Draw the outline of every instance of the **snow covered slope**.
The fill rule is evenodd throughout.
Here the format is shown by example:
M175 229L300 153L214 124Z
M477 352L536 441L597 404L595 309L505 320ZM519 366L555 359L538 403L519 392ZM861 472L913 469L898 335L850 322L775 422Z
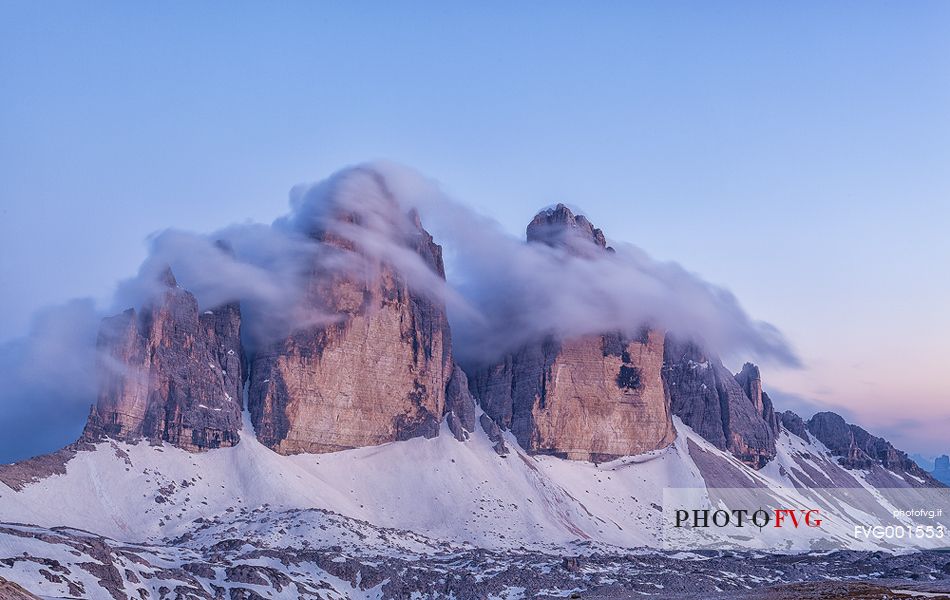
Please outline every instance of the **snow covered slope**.
M623 583L626 589L662 591L683 584L676 562L722 561L716 577L695 576L688 589L720 589L798 579L790 565L771 565L747 572L746 562L774 554L710 554L674 551L737 546L753 550L799 552L830 548L905 550L909 546L853 537L854 525L895 522L890 512L910 499L923 505L934 498L896 474L882 470L845 471L820 443L781 433L776 460L757 472L711 445L677 419L677 440L670 448L601 464L526 455L511 436L506 441L512 452L502 458L481 428L462 443L445 430L436 439L418 439L330 454L281 456L258 443L246 423L240 445L196 454L172 447L107 441L75 451L61 469L48 469L35 481L10 487L0 484L0 576L48 598L322 598L326 600L411 597L409 590L444 590L429 597L522 598L528 589L546 598ZM767 528L745 536L670 529L672 507L686 500L691 508L756 507L820 508L823 527L792 532ZM868 576L878 567L859 556L826 561ZM942 573L938 554L919 563L932 578ZM774 569L772 579L761 578L762 569ZM827 554L813 552L808 560L821 560Z
M945 571L946 555L938 552L898 555L852 552L781 555L745 552L596 552L588 545L560 549L558 553L517 550L496 551L462 548L361 523L318 510L277 512L263 508L198 522L194 534L160 544L129 544L76 530L0 524L0 548L8 557L0 559L0 593L6 578L45 599L64 598L91 600L155 599L160 600L293 600L302 599L343 600L422 599L435 600L510 600L570 598L576 591L586 598L626 598L658 595L667 600L707 600L722 592L800 581L879 580L883 573L908 579L900 587L927 585L930 591L950 590L950 572ZM328 545L327 540L335 538L346 545ZM16 600L35 599L17 594ZM275 536L265 531L270 524Z
M521 548L550 549L582 541L619 547L663 547L671 520L662 507L678 497L697 499L712 508L729 501L716 488L750 488L749 503L774 498L774 506L820 508L829 516L821 528L778 538L766 531L738 544L753 548L801 551L818 547L812 542L832 539L836 547L863 549L887 548L883 543L854 539L854 524L885 523L895 505L889 488L901 488L900 493L915 493L909 482L888 471L859 472L843 470L820 443L781 433L776 460L757 472L714 447L677 420L678 440L669 448L600 465L525 454L511 437L506 441L514 452L501 458L481 429L463 444L444 431L436 439L419 439L322 455L280 456L258 443L253 435L244 435L236 447L194 454L173 447L108 441L77 453L65 466L65 473L48 476L16 491L0 484L0 521L51 527L68 526L129 542L158 543L192 532L195 521L265 507L275 511L321 509L382 527L416 533L432 539L492 549ZM846 500L827 497L822 488L850 489Z

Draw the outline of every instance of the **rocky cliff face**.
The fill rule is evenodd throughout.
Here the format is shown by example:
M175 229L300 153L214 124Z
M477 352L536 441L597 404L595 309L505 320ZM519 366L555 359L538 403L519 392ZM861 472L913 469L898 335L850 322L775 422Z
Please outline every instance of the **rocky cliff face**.
M358 262L358 269L327 271L325 263L316 264L307 275L307 303L315 312L331 316L329 322L299 329L285 338L259 349L252 362L248 405L258 438L266 445L283 454L328 452L438 434L445 406L446 388L453 371L450 336L443 303L415 291L391 262L368 255L340 231L358 231L376 217L407 224L390 241L401 251L415 253L436 276L445 279L440 247L424 229L416 216L406 217L388 192L381 176L357 171L348 176L360 178L382 214L366 215L358 206L330 205L326 218L304 232L341 262Z
M791 433L808 442L812 441L810 437L803 419L796 413L792 411L786 411L779 414L782 427Z
M469 390L467 376L460 367L455 366L447 386L444 412L449 429L458 441L464 441L468 439L470 434L475 431L478 418L476 403Z
M773 404L767 393L763 392L762 381L759 368L751 363L745 363L741 371L735 375L735 379L752 403L756 411L768 425L774 434L778 434L780 427L780 420L775 412Z
M241 424L243 371L243 357L240 337L241 319L239 306L231 304L200 312L194 295L178 287L171 270L163 274L164 291L139 313L132 309L103 321L98 338L100 356L101 384L97 402L86 429L85 438L104 434L117 439L130 440L144 438L156 442L166 441L192 451L236 445Z
M807 423L807 429L835 455L839 457L839 463L847 469L869 469L877 465L898 473L910 475L932 485L940 485L930 475L903 452L897 449L885 439L872 435L857 425L849 424L838 414L831 412L821 412L813 416Z
M727 449L743 462L754 468L760 468L775 456L775 439L779 426L771 402L763 392L758 368L748 363L736 377L726 369L718 358L705 352L696 344L669 339L665 345L663 377L671 399L672 412L706 439L721 449Z
M561 340L550 337L528 344L496 364L477 370L471 380L471 388L486 412L498 425L511 430L525 449L531 452L581 460L602 461L668 446L675 439L668 399L661 376L664 340L663 332L644 329L634 336L612 333ZM562 248L578 257L596 259L598 254L609 251L603 233L582 216L576 216L563 205L537 214L527 228L528 241Z

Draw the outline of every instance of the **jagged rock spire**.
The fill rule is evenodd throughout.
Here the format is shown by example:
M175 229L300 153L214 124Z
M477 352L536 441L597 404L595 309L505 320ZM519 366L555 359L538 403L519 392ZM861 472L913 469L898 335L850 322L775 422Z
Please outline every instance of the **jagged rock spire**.
M718 357L692 342L684 342L668 338L665 346L664 379L671 400L672 412L715 446L731 452L738 458L753 468L761 468L776 455L775 441L778 426L771 403L763 393L758 368L748 363L738 377L732 375Z

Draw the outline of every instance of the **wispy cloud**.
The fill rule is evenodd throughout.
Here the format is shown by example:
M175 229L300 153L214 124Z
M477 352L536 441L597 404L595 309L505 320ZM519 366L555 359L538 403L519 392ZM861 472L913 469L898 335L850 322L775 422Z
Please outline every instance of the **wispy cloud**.
M415 290L447 303L457 357L468 363L492 361L538 335L571 336L610 331L635 331L645 323L699 340L719 353L797 366L797 357L777 328L751 318L728 290L705 281L675 263L657 261L632 244L614 243L617 253L583 257L506 235L498 223L447 197L437 184L406 168L390 164L375 164L344 170L317 184L297 186L291 193L291 211L270 225L249 223L228 226L208 235L169 229L150 238L150 254L135 276L120 283L109 312L147 305L160 288L159 274L170 265L181 285L194 293L203 309L234 301L241 301L246 338L251 348L295 329L339 319L333 311L313 303L312 285L323 277L372 277L382 263L394 266ZM6 457L55 448L81 427L84 412L95 396L96 330L101 314L87 301L77 301L39 315L30 336L0 348L1 413L6 442L0 451ZM446 251L447 281L414 248L418 216ZM315 238L328 235L344 242L331 246L318 243ZM61 414L69 426L49 417L50 413Z

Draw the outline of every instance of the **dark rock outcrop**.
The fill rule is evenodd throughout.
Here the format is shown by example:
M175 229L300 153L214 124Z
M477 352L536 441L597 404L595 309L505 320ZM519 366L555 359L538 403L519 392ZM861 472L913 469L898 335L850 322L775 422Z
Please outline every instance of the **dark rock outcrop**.
M474 430L478 419L476 403L468 388L468 379L461 367L455 366L446 390L445 411L446 419L450 430L458 441L465 441Z
M832 412L821 412L814 415L807 423L808 430L835 455L849 460L861 458L860 453L854 444L853 434L849 425L840 415Z
M807 442L811 441L804 421L798 414L792 411L786 411L781 413L780 414L780 422L783 428Z
M54 475L61 475L66 473L66 465L76 454L80 449L93 449L93 446L81 440L55 452L30 458L19 462L8 464L0 464L0 482L16 491L22 490L29 485Z
M763 390L759 367L751 363L745 363L741 371L735 375L736 382L741 386L746 395L752 402L757 412L772 430L775 435L779 432L779 419L775 412L773 404L770 398Z
M17 584L0 577L0 600L40 600L39 597L29 592Z
M661 376L664 337L661 332L649 331L641 339L631 340L619 336L588 336L559 342L551 339L530 345L507 357L504 362L478 372L473 379L473 388L483 407L495 422L511 430L524 448L530 452L580 460L603 461L669 446L675 437L667 398Z
M604 461L668 446L675 438L669 406L661 375L663 356L664 333L643 328L632 335L609 333L561 339L550 336L527 344L495 364L477 370L470 379L470 387L483 408L496 424L511 430L526 451L578 460ZM560 249L576 258L596 260L609 251L603 233L582 216L576 216L562 204L537 215L527 227L527 242L544 244Z
M331 198L320 221L305 224L304 232L320 249L342 264L358 263L358 268L329 270L324 262L315 262L306 278L306 306L315 313L331 316L328 321L293 331L289 336L260 348L252 361L248 406L259 441L280 453L322 453L438 434L444 411L446 388L453 370L450 335L443 303L415 290L392 262L366 252L342 232L357 232L381 221L394 224L388 241L401 252L414 252L435 277L445 279L441 248L423 228L417 215L403 213L380 175L368 169L353 169L336 182L342 186L353 186L371 205L342 204Z
M584 215L575 215L569 208L562 204L558 204L553 208L544 210L538 213L527 226L526 233L528 241L542 243L549 246L569 248L574 254L581 256L595 256L599 250L613 251L606 243L606 239L602 231L594 226Z
M927 485L941 485L927 472L901 451L884 439L873 435L857 425L849 424L838 414L831 412L819 412L807 422L807 429L818 440L824 444L845 468L867 470L879 465L898 474L906 474L923 481Z
M100 354L101 383L97 401L84 434L86 440L102 435L123 440L147 439L153 442L168 442L191 451L230 446L238 443L242 408L243 359L240 335L241 317L238 304L229 304L201 312L194 296L179 286L169 268L162 275L163 291L139 312L132 309L103 321L97 343Z
M741 382L726 369L718 358L705 352L697 344L669 339L665 345L663 375L671 400L672 411L699 434L718 448L732 452L738 459L754 468L760 468L775 456L775 441L778 424L770 400L763 394L758 369L748 364L740 374Z
M493 442L495 451L498 455L503 457L509 455L509 449L505 443L502 431L496 423L489 417L485 414L482 414L479 419L480 424L491 442Z

